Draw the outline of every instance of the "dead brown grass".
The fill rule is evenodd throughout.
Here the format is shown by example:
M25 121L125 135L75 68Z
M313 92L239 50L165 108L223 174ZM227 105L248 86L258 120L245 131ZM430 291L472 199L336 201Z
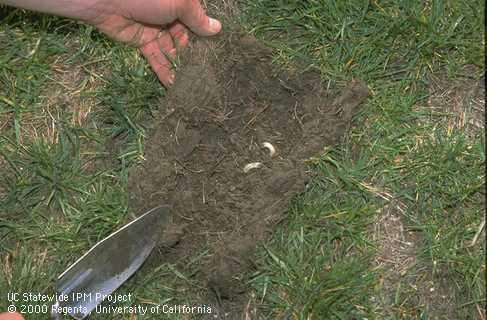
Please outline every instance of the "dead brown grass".
M43 89L39 97L41 101L35 106L30 106L29 111L22 112L19 139L20 145L29 140L44 139L52 144L57 143L59 131L58 127L63 114L68 116L72 125L80 127L84 126L90 114L100 108L100 102L94 97L94 93L103 85L102 75L105 70L102 65L103 61L99 60L76 64L69 60L74 52L79 49L79 41L75 38L66 45L72 50L64 54L52 57L48 79L43 85ZM0 117L0 134L5 134L13 129L13 114L9 113Z
M476 80L467 76L462 77L458 76L453 78L443 71L443 73L431 74L430 79L428 106L439 114L449 115L448 124L449 130L466 130L472 132L478 132L484 130L485 126L485 79ZM466 67L463 74L474 74L473 67Z

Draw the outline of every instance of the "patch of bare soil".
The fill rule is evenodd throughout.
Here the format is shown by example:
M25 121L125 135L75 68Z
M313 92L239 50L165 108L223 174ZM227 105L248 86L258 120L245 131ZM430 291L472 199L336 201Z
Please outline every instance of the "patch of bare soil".
M428 106L435 110L440 114L448 113L450 116L448 123L449 128L454 129L464 129L473 132L478 132L485 129L485 78L478 80L465 75L475 74L475 67L469 66L463 70L464 76L458 75L453 79L444 72L436 74L430 74L429 79L430 80Z
M183 269L188 261L208 248L210 253L203 261L196 276L199 282L215 293L222 309L229 318L243 318L249 299L243 299L246 288L242 276L253 267L253 253L258 243L264 240L280 220L291 199L303 191L308 180L308 159L319 154L324 147L337 144L345 134L352 116L369 91L363 83L355 80L339 93L325 90L318 74L310 72L291 75L271 64L271 55L268 49L251 37L228 32L218 37L196 41L186 53L175 86L168 92L167 107L155 116L152 129L146 143L145 162L130 173L130 202L134 211L141 213L160 204L172 205L171 222L160 244L159 253L151 257L151 261L176 263Z
M377 310L377 314L385 318L396 316L407 319L412 318L420 318L424 312L430 319L453 319L457 317L455 288L451 282L452 276L446 267L434 265L429 267L418 261L418 257L421 253L422 247L422 239L421 234L410 230L404 222L405 205L387 191L382 191L375 193L387 202L381 210L374 224L374 239L377 246L377 252L375 258L375 264L381 271L378 295L372 298Z

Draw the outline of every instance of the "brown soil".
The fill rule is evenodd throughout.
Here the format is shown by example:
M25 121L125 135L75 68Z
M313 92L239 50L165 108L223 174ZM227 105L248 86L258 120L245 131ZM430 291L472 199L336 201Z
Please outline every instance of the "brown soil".
M209 248L210 253L200 266L196 279L213 291L226 311L238 310L227 315L232 319L241 317L248 302L238 298L246 289L241 277L253 267L253 253L258 243L265 239L281 219L291 199L305 190L309 157L319 155L323 148L340 142L358 105L367 97L369 91L363 83L355 80L338 93L325 90L318 74L312 72L290 75L272 64L270 51L251 37L228 32L218 37L195 41L182 59L182 68L177 72L178 80L168 93L167 106L156 116L146 144L145 162L130 173L130 203L135 212L141 213L162 203L172 205L171 224L167 229L155 259L177 263L182 269L189 260ZM243 167L252 162L262 162L262 167L245 173ZM277 150L273 158L262 145L265 141L271 143Z

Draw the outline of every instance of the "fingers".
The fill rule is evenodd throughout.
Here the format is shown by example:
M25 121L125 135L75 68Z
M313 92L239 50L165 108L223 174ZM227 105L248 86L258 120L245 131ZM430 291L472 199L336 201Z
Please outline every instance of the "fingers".
M186 25L190 29L195 33L201 36L209 36L217 34L221 29L221 24L218 20L208 17L204 11L201 5L199 0L182 0L178 2L177 9L177 15L180 21Z
M159 33L159 29L152 27L141 25L143 24L134 23L131 25L126 27L117 33L114 38L120 41L128 44L132 46L139 47L151 41L157 37Z
M157 44L159 49L163 54L168 56L170 58L167 60L171 59L175 59L176 57L176 50L174 42L172 37L167 30L161 30L159 36L155 40Z
M167 31L163 31L163 34L158 38L146 44L142 47L140 49L145 58L146 58L152 69L156 74L163 85L168 87L174 83L175 76L172 70L172 64L171 59L176 58L176 49L170 35Z
M174 22L169 28L169 32L171 35L175 45L178 50L180 50L187 46L189 41L189 36L187 28L181 23L179 22Z

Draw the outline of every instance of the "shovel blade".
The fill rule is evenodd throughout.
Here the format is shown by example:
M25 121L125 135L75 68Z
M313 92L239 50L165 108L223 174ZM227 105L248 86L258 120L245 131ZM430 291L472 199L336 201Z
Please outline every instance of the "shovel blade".
M56 289L61 298L57 303L58 310L62 310L76 319L83 319L93 311L104 298L112 293L128 279L141 266L155 246L159 237L167 215L168 207L156 207L118 230L99 242L58 277Z

